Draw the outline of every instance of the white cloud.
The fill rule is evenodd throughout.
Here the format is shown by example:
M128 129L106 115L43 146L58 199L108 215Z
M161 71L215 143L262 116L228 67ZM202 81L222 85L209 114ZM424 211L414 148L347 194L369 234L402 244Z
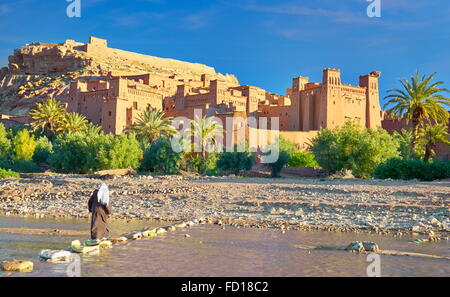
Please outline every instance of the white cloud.
M199 29L208 26L211 21L211 20L218 10L214 9L208 9L210 10L199 11L201 12L191 14L184 18L185 23L188 28L191 29Z

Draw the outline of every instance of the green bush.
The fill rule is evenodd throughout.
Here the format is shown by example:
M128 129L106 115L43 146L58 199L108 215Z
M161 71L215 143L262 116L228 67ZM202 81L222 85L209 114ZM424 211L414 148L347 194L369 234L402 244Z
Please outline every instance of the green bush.
M123 134L117 137L112 135L103 135L99 136L102 140L98 157L100 170L111 169L119 169L131 167L132 168L139 168L143 155L140 143L136 138L134 133L129 134Z
M374 174L375 178L385 179L389 178L394 179L402 179L404 180L417 179L425 181L430 181L440 179L445 179L450 178L450 161L445 161L425 162L421 160L413 159L405 159L393 158L382 164L381 164L375 169Z
M180 167L180 160L181 158L179 153L173 151L170 140L166 138L160 138L155 142L151 143L145 150L143 159L141 165L141 170L148 170L154 172L162 172L168 174L174 174L178 172Z
M102 145L103 137L99 135L87 135L83 133L71 133L69 134L60 134L56 139L53 145L53 153L49 156L48 161L51 166L55 171L60 172L86 173L98 170L100 169L98 154Z
M416 157L417 155L412 148L412 144L411 146L413 135L412 130L408 130L402 129L401 132L394 131L393 136L398 142L399 144L399 149L400 157L403 159L410 159Z
M295 167L318 167L319 165L317 162L313 153L308 151L309 152L302 152L298 151L300 152L296 152L290 156L290 160L289 161L288 166Z
M1 122L0 124L0 155L4 155L9 153L10 151L11 146L11 142L9 138L8 137L8 133L5 127Z
M32 160L37 144L36 139L35 141L34 135L30 135L30 133L26 128L17 132L17 134L13 137L12 144L12 149L15 160L25 160L29 161Z
M0 179L4 179L9 177L16 178L20 178L20 175L17 173L13 171L8 169L4 169L0 168Z
M278 160L272 163L268 163L266 164L271 170L271 176L274 177L279 177L280 175L280 173L284 166L285 166L288 164L290 157L288 153L284 151L280 151L279 154Z
M311 150L314 154L317 161L320 166L330 172L333 173L346 169L351 170L354 176L362 178L366 178L370 177L377 166L392 158L399 157L399 145L398 141L383 129L376 130L363 128L351 122L347 122L343 127L338 127L334 129L322 129L319 133L317 137L312 140Z
M185 169L189 171L195 172L202 175L210 176L217 175L217 153L209 153L205 158L200 154L188 154L184 155L185 160Z
M247 150L240 152L238 150L238 146L235 144L233 152L224 152L219 154L217 162L217 168L223 171L231 171L238 175L240 171L246 170L250 170L253 166L255 162L255 157L252 153Z
M14 171L22 173L33 173L42 172L37 164L30 160L14 160L11 167L9 168L12 169Z
M43 136L39 138L38 137L37 144L33 157L33 161L39 164L42 163L46 163L49 161L47 161L50 155L52 154L53 150L53 146L52 144L47 137Z
M27 160L17 160L13 158L9 155L0 155L0 168L2 168L22 173L35 173L40 172L40 170L38 166L33 161Z
M292 142L280 136L278 141L279 145L279 150L282 151L286 152L290 157L296 153L300 151L299 150L296 145Z
M142 151L139 143L133 134L117 137L110 134L106 135L102 133L101 134L78 132L58 135L53 147L53 152L48 159L49 163L55 171L60 172L87 173L101 170L126 168L130 167L134 168L138 168L142 157Z
M296 145L292 142L280 136L279 141L279 147L280 151L283 151L289 155L289 161L287 166L294 167L315 167L319 166L315 158L313 153L308 151L306 152L300 151Z

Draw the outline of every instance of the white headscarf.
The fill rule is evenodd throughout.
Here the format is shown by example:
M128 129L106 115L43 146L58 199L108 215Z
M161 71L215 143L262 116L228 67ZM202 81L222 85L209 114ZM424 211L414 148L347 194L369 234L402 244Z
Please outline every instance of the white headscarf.
M98 198L98 202L103 205L108 205L109 203L109 191L108 186L104 183L102 183L97 195Z

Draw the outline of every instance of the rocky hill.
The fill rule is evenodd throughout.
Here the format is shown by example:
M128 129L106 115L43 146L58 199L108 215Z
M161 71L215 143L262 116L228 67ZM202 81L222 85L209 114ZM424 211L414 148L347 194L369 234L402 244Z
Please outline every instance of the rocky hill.
M9 58L8 67L0 68L0 113L15 115L19 116L24 115L38 102L50 97L54 97L61 100L65 99L68 93L70 81L79 79L83 80L98 79L104 77L110 72L116 75L152 73L170 77L181 81L200 80L201 74L209 74L212 78L238 85L236 77L228 74L224 75L218 73L211 67L205 65L151 56L109 48L106 40L93 37L90 37L89 42L85 44L69 40L63 43L34 43L15 50Z

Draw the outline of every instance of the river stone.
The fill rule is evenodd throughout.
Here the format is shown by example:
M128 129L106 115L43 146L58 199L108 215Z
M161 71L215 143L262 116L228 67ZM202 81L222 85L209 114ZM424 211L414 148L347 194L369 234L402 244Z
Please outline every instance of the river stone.
M4 260L2 263L2 270L6 271L17 272L30 272L33 270L34 266L33 262L29 261L21 260L11 260L13 261Z
M345 250L355 252L364 252L365 250L363 245L362 242L356 241L355 241L351 243L345 248Z
M109 238L109 242L110 240L113 244L120 243L125 243L127 240L127 238L122 236L120 237L113 237Z
M430 224L435 227L440 227L441 223L440 221L433 217L430 217L429 221L429 225Z
M377 244L372 242L362 242L364 250L367 252L379 252L380 250Z

